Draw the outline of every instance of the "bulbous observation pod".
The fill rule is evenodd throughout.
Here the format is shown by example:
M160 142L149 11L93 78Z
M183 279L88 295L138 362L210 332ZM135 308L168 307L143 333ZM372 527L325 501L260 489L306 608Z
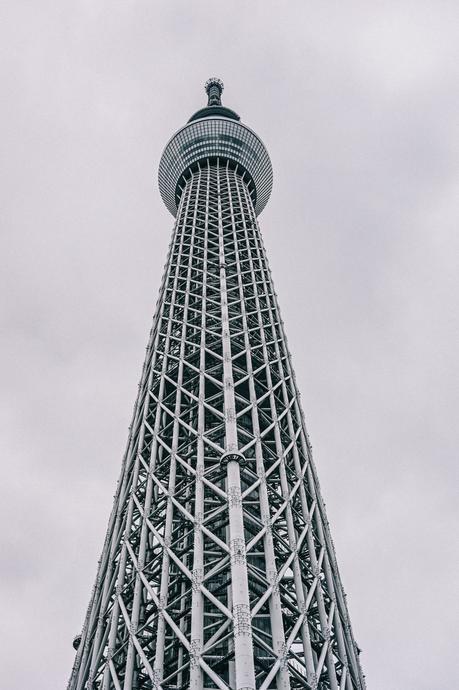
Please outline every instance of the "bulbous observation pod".
M159 187L162 198L169 211L176 216L178 206L185 184L191 173L197 169L200 163L217 159L228 161L243 174L248 184L256 214L259 215L268 202L272 190L273 178L272 165L267 151L263 143L253 130L241 123L239 115L221 104L223 84L219 79L213 78L206 82L205 87L208 97L208 105L194 114L185 126L175 133L166 146L159 165Z

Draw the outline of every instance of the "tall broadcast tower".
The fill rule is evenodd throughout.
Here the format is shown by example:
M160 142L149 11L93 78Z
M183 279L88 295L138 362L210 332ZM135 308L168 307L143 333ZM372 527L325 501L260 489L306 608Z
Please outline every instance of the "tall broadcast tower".
M266 205L272 188L272 166L264 144L234 111L221 104L222 82L214 77L206 82L208 105L194 114L166 145L159 167L159 188L165 204L176 220L144 365L128 443L96 579L82 633L73 641L77 654L67 690L291 690L364 690L365 686L305 425L287 343L257 218Z

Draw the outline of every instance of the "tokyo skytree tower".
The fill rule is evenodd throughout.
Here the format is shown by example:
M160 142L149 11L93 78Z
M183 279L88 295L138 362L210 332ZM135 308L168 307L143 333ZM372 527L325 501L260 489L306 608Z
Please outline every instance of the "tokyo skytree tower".
M265 690L303 688L310 690L364 690L365 686L305 425L283 326L257 218L270 197L273 170L265 146L234 111L221 104L222 82L212 77L205 86L209 101L168 142L159 165L159 188L165 204L176 219L113 509L82 633L75 638L76 658L67 690Z

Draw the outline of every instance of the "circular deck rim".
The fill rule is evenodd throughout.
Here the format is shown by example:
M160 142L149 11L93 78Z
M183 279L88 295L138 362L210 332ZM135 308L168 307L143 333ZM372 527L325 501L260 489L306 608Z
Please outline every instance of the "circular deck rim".
M158 171L158 182L161 196L166 206L175 218L177 211L176 190L181 178L191 166L201 161L217 157L240 165L248 174L255 188L255 211L258 216L265 207L271 194L273 182L273 173L271 161L265 145L257 134L248 126L232 119L218 116L204 118L187 123L176 132L167 142L160 160ZM229 142L211 141L217 134L227 138ZM177 150L185 144L194 151L184 153ZM191 131L196 130L195 140L200 142L193 145L193 136L184 136ZM203 137L203 130L208 129L209 141L207 145ZM240 138L232 138L230 134L240 133Z

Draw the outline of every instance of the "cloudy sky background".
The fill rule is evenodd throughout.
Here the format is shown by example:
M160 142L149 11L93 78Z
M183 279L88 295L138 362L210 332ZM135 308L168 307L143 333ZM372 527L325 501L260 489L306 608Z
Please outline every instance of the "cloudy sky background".
M225 81L224 99L266 142L275 170L275 188L261 223L285 322L353 622L369 690L434 690L450 687L457 674L457 486L458 368L459 57L457 1L311 2L100 0L10 0L1 7L0 44L2 154L0 158L2 319L1 392L2 457L0 558L1 562L1 687L7 690L63 690L73 662L72 638L81 628L108 519L172 225L156 186L157 165L166 140L206 101L202 83L213 74Z

